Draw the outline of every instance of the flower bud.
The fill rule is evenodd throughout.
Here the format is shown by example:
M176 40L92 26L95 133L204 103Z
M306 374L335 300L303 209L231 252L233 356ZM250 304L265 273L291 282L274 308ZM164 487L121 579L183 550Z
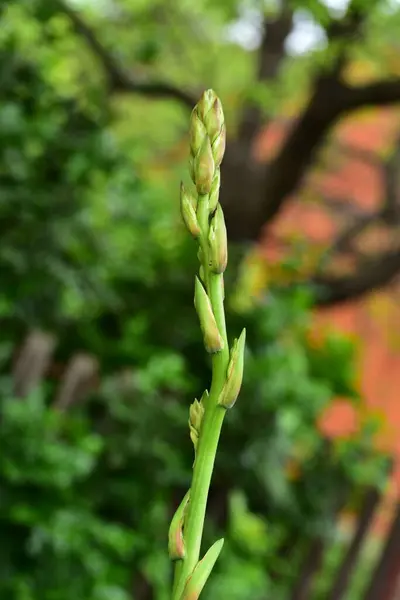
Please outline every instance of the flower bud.
M202 95L200 99L195 108L201 120L205 123L206 116L212 108L217 98L216 93L211 89L207 89Z
M181 191L180 198L181 214L184 222L188 230L194 238L198 237L200 233L200 227L196 215L194 203L192 198L189 194L184 187L183 183L181 183Z
M214 162L213 153L211 146L209 137L205 136L202 144L194 159L194 165L195 185L199 194L207 194L210 192L213 179L215 166Z
M217 136L213 142L212 147L212 151L215 164L216 167L219 167L222 161L224 155L226 143L226 135L225 126L223 126L220 132Z
M207 402L209 398L209 393L207 389L203 392L200 402L200 403L203 408L203 412L206 408Z
M218 204L215 214L211 221L209 231L208 242L209 240L210 258L210 266L212 271L217 274L220 274L224 272L226 268L228 259L227 235L223 212L220 204Z
M202 418L204 414L204 408L201 402L196 399L195 400L190 407L190 411L189 412L191 424L199 431L200 431L200 429Z
M226 380L217 403L226 408L230 408L235 404L241 388L243 376L244 358L245 342L246 332L244 328L239 338L240 339L234 341L230 356L230 360L228 366Z
M171 522L168 537L168 550L170 559L173 561L184 559L186 554L183 533L183 525L188 503L189 501L190 489L186 494L178 508Z
M223 547L224 540L220 539L212 545L203 558L203 559L198 562L192 573L188 578L181 596L179 600L198 600L199 597L207 581Z
M220 168L215 168L214 176L209 196L209 210L210 214L214 213L216 209L219 200L220 178Z
M207 401L208 397L208 392L209 391L205 390L200 401L196 399L190 407L189 414L189 425L190 437L193 444L196 458L197 453L197 449L201 428L205 408L204 405L204 401Z
M224 116L223 112L222 105L218 97L216 97L212 106L204 117L204 122L207 133L211 140L212 145L224 126Z
M215 353L220 351L224 348L224 343L218 329L210 300L203 286L198 277L196 277L195 284L195 297L194 304L199 317L200 325L203 334L205 349L210 353Z
M196 451L197 440L200 434L200 430L203 417L204 413L204 407L201 401L200 402L196 399L191 405L189 411L189 426L192 438L192 430L196 438L195 449Z
M194 156L197 154L207 135L206 129L204 124L198 115L196 109L194 109L191 114L190 127L189 131L190 137L190 146L192 155Z

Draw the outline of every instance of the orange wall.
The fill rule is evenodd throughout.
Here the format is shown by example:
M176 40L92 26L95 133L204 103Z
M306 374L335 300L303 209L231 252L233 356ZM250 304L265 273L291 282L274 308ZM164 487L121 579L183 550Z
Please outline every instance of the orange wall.
M336 233L347 223L343 220L332 218L321 199L328 197L352 203L365 210L372 210L378 207L384 196L382 161L390 152L399 136L400 126L399 111L394 109L365 111L358 117L344 120L336 129L328 147L323 151L324 161L308 174L302 188L288 201L275 221L267 227L265 235L261 240L261 254L271 266L284 255L292 251L299 239L307 243L305 270L313 268L313 259L307 258L307 253L317 261L320 255L330 244ZM359 360L360 388L368 411L382 414L382 430L377 439L378 446L395 454L396 463L391 492L400 496L400 283L356 302L318 311L315 316L315 327L334 326L360 340L361 355ZM338 400L323 420L321 424L328 435L342 435L357 427L358 417L348 405ZM276 152L285 139L290 123L284 121L275 123L262 133L255 147L256 160L268 161ZM386 239L379 231L367 238L372 250ZM341 144L350 145L354 151L353 155L339 150ZM335 266L341 269L351 268L345 258Z

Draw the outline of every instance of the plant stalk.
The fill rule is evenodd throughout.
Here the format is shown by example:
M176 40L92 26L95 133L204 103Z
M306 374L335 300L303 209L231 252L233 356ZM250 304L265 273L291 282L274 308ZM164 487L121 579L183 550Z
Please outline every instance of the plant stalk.
M191 406L189 413L190 436L195 447L195 459L188 503L179 508L171 524L169 538L172 542L171 558L176 561L172 600L193 600L198 598L215 564L223 545L223 539L216 541L200 560L200 552L208 497L221 430L226 410L234 406L242 383L245 329L229 350L225 322L223 273L226 269L228 256L226 229L222 209L218 202L220 179L220 166L225 148L225 127L222 107L218 98L212 90L207 90L193 111L191 116L190 139L191 156L189 162L189 170L198 195L197 201L192 201L189 194L181 183L181 212L186 227L199 244L200 273L195 282L195 305L203 335L205 349L212 354L212 377L210 391L203 394L200 403L197 399ZM183 519L180 513L185 510Z
M185 538L186 556L184 561L180 561L176 566L173 590L173 600L179 600L187 578L192 572L199 560L209 490L222 426L226 410L217 404L219 396L224 386L229 359L229 350L226 329L224 306L222 274L213 274L206 266L206 285L213 309L218 328L224 341L224 348L212 356L212 381L201 430L192 479L190 500L185 521ZM208 196L201 196L199 200L199 223L202 231L208 231ZM208 256L207 243L201 246L204 254L204 265L208 266Z

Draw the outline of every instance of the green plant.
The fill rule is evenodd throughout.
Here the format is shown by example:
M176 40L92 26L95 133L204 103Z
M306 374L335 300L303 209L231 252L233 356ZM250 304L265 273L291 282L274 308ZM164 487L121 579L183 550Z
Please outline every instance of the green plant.
M221 430L226 410L232 407L236 401L242 384L245 342L245 329L229 350L226 328L224 306L224 286L223 275L227 265L227 236L222 208L219 203L220 167L225 148L225 125L222 107L219 99L212 90L207 90L202 96L192 113L190 127L190 172L198 196L194 199L181 185L181 210L183 219L189 231L199 244L200 272L195 281L195 305L199 319L206 351L212 355L212 378L210 393L206 390L198 402L197 398L190 408L189 428L195 451L195 458L191 485L172 521L169 536L169 551L171 559L176 561L173 595L174 600L198 598L222 549L223 539L216 541L199 562L200 551L208 494Z

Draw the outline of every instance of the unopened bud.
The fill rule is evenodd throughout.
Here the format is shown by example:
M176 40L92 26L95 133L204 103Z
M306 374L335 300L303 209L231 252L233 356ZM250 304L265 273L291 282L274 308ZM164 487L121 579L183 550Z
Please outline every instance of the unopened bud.
M190 411L189 412L190 416L190 420L193 426L199 431L204 413L204 408L201 403L201 402L196 399L195 400L190 407Z
M207 581L223 547L224 540L220 539L212 545L203 558L203 559L198 562L192 573L188 578L181 596L179 600L198 600L199 597Z
M203 286L198 277L196 277L195 284L195 297L194 304L199 317L200 325L203 334L205 349L210 353L215 353L220 351L224 348L224 343L218 329L210 300Z
M173 561L184 559L186 554L183 533L183 526L188 503L189 501L190 489L186 494L178 508L171 522L168 537L168 550L170 559Z
M209 234L210 264L211 270L215 273L220 274L224 272L226 268L228 259L227 235L223 212L220 204L219 203L210 224Z
M182 182L181 184L180 204L181 210L181 214L184 222L188 230L194 238L198 237L200 233L200 227L197 218L195 210L195 204L192 198L186 190Z
M224 116L223 112L222 105L218 97L216 97L212 106L204 117L204 121L205 127L210 138L212 144L220 133L224 126Z
M199 194L207 194L210 192L213 179L215 166L214 162L213 153L211 146L209 137L205 136L202 144L194 159L194 167L195 185Z
M224 155L226 143L226 135L225 126L223 126L220 132L215 139L212 144L212 151L215 164L216 167L219 167L222 161Z
M216 93L211 89L207 89L209 90L204 91L200 99L195 108L200 118L204 123L206 116L212 108L214 103L217 98Z
M209 396L209 393L207 389L203 392L201 399L200 398L200 403L203 408L203 412L205 410Z
M238 340L235 340L231 351L227 372L226 380L217 403L225 408L230 408L235 404L241 388L243 376L244 358L245 342L246 332L244 328Z
M209 196L209 209L210 215L214 213L218 204L219 199L220 179L220 168L215 168L214 176Z
M190 136L190 143L191 151L194 156L198 153L203 142L207 134L205 126L201 119L199 117L195 107L191 113L190 128L189 132Z
M200 434L201 425L204 413L204 407L201 401L200 402L196 399L191 405L189 411L189 425L191 432L193 429L198 438Z
M198 442L200 434L201 426L204 414L204 406L203 402L208 398L208 392L209 391L205 390L200 401L196 399L190 407L189 414L189 425L190 437L194 447L196 458ZM194 468L194 462L193 465Z

